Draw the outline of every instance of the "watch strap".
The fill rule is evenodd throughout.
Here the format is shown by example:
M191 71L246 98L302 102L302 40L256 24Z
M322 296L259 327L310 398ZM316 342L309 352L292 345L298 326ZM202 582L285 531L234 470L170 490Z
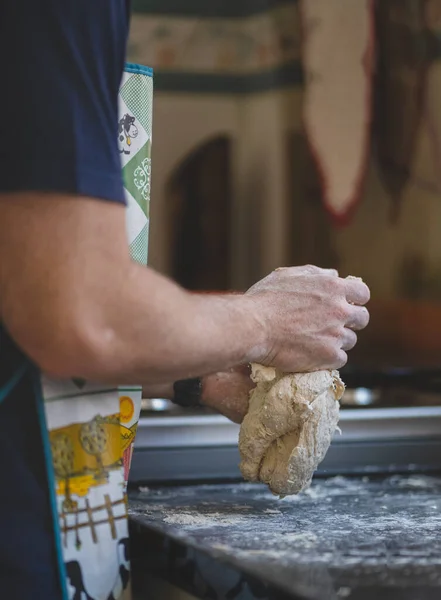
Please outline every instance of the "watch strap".
M201 405L202 382L201 378L191 378L193 379L188 379L176 381L173 386L174 390L174 397L172 401L176 404L185 408L196 407L202 406Z

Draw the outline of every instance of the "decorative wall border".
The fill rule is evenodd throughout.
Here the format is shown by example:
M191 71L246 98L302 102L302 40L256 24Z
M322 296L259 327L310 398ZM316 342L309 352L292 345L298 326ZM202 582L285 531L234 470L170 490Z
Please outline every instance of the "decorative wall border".
M291 4L296 4L299 0L185 0L132 0L132 10L136 13L143 13L167 15L172 16L191 16L213 18L240 18L247 17L271 10L278 7Z
M243 93L264 91L289 85L298 86L303 80L300 59L300 23L297 2L265 2L266 10L243 17L206 17L204 13L192 15L179 15L164 12L156 14L153 9L147 13L133 13L128 48L128 60L135 63L152 65L155 71L155 90L200 93Z
M225 94L243 94L257 92L262 92L278 88L301 85L303 81L303 72L300 62L294 62L274 70L242 76L232 75L199 74L175 72L163 72L159 71L155 73L155 90L166 92L206 93Z

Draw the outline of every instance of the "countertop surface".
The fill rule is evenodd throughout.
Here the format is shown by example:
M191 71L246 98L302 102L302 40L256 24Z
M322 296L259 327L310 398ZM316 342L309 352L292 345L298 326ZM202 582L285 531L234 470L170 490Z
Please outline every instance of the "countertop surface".
M325 600L348 599L429 600L441 598L441 478L420 475L400 476L396 475L382 479L334 477L315 481L310 489L300 495L278 500L264 486L244 483L201 485L132 490L129 495L135 568L159 570L173 582L203 598L241 600L256 598L305 598Z

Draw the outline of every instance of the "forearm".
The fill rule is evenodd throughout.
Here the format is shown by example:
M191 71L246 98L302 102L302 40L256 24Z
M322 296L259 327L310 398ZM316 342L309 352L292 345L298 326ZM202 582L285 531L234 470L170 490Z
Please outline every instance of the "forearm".
M173 400L174 394L173 383L166 383L164 384L144 384L143 386L142 397L148 399L155 398L159 398L169 400Z
M59 377L77 376L106 383L136 383L155 385L225 370L235 365L252 359L249 350L259 345L260 337L257 327L247 309L246 299L238 296L201 296L188 294L164 278L143 268L133 265L135 272L131 281L125 285L111 284L105 295L106 301L98 300L83 307L85 312L78 318L84 331L78 336L77 331L64 334L65 328L58 327L57 335L51 336L48 332L61 319L47 313L38 322L38 331L28 331L23 343L25 347L31 333L34 343L25 348L42 368ZM46 339L48 345L44 348L39 344Z
M253 299L238 295L223 296L190 294L166 278L131 261L128 254L123 208L81 199L58 201L43 195L34 201L32 196L15 198L2 207L0 228L1 294L0 317L16 341L42 369L58 377L76 376L105 383L123 383L160 384L219 371L252 359L262 344L262 329L253 310ZM16 222L24 223L22 228L13 227Z
M115 376L119 382L138 381L151 384L173 381L225 370L252 359L254 352L257 356L262 340L262 333L252 311L252 303L248 297L233 295L218 296L190 294L156 273L133 265L132 285L124 286L120 297L114 290L113 305L105 307L107 315L104 327L112 332L107 336L112 340L100 354L105 357L103 361L101 379Z
M225 372L214 373L202 378L201 398L200 399L202 405L221 413L236 423L240 423L247 412L250 393L255 385L250 377L250 369L248 365L244 365ZM173 400L173 385L154 386L150 385L143 387L143 397L148 398L160 397Z

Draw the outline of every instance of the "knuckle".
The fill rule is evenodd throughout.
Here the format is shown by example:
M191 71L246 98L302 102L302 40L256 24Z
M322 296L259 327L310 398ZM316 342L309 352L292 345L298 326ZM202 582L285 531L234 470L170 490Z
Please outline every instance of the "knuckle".
M323 355L323 359L328 368L334 368L338 369L344 366L347 362L348 358L345 350L341 349L341 344L329 344L324 350Z
M364 319L364 325L365 327L369 324L370 320L370 314L367 308L363 307Z
M369 312L363 307L357 307L353 320L355 325L357 329L363 329L368 325L370 318Z
M347 356L346 352L343 351L339 352L339 353L336 365L336 368L340 369L346 365L348 360L348 356Z
M323 270L318 267L314 265L308 264L298 269L299 273L305 275L317 275L321 273L322 271Z
M303 274L303 271L297 267L287 267L282 269L279 271L279 275L285 277L294 277Z
M328 341L329 347L333 347L337 344L341 343L344 338L344 328L339 325L332 325L327 329Z
M336 328L336 339L341 343L345 340L346 336L346 331L344 326L343 324Z
M355 332L351 330L348 330L347 337L347 349L349 350L354 348L357 343L358 338Z
M340 356L340 352L339 347L335 344L328 344L324 351L324 356L325 362L331 366L335 365L338 361Z
M365 283L362 283L363 295L366 303L369 302L371 298L371 294L370 289Z
M370 298L370 290L366 284L362 281L358 281L351 279L353 280L346 281L346 295L349 297L353 297L358 305L363 305L369 302Z
M326 276L326 283L328 290L336 296L345 297L345 290L344 283L342 279L338 277Z
M340 323L345 324L347 323L351 316L351 311L352 313L351 307L346 301L340 300L336 301L335 310L335 315Z

